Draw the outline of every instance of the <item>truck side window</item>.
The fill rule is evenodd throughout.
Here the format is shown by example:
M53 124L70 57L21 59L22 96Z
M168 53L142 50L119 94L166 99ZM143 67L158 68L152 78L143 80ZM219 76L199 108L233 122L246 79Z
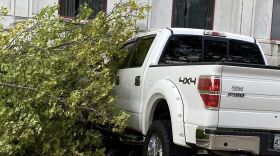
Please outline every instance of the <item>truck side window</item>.
M178 64L182 63L201 62L202 60L202 56L203 58L202 51L202 37L200 36L173 36L169 41L161 59L159 63L162 64Z
M151 46L155 37L153 36L149 36L151 37L148 37L140 39L136 49L132 56L131 60L130 61L129 67L141 67Z
M135 50L137 45L137 41L135 41L137 40L126 43L123 47L127 52L128 53L126 57L122 66L121 67L121 68L125 68L129 67L129 63L131 59L132 55Z
M242 41L230 40L230 44L228 60L230 62L246 63L255 64L265 64L263 58L262 54L261 54L260 50L256 44L246 42Z

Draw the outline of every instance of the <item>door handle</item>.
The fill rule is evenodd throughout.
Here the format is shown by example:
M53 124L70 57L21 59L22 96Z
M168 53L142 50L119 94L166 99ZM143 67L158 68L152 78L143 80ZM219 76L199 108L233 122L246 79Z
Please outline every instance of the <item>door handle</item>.
M136 76L135 79L135 86L140 86L140 79L141 77L140 76Z

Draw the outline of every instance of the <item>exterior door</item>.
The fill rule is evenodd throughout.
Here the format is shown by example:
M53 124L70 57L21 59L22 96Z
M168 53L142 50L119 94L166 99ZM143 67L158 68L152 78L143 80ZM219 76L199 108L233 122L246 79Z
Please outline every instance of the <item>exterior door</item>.
M124 63L123 68L119 70L118 75L119 83L117 89L118 104L120 108L124 110L130 114L130 119L128 122L128 127L133 128L131 129L136 129L140 128L139 117L139 111L141 103L141 99L143 83L143 77L145 69L144 61L152 43L155 37L156 36L147 36L143 38L139 38L136 40L130 42L124 46L128 51L128 55ZM130 124L130 122L133 123L134 124Z

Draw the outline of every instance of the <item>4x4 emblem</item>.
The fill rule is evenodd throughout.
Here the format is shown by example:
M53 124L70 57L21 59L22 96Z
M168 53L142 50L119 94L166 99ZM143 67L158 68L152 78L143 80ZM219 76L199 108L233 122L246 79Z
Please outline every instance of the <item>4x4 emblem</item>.
M179 82L182 82L184 84L189 84L193 83L195 86L196 82L197 79L196 78L192 79L194 78L184 78L180 77L179 80Z

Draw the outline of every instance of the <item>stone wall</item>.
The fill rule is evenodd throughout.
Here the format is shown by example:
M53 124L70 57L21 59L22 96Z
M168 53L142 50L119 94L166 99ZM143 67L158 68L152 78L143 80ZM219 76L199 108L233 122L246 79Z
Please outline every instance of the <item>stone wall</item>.
M273 0L216 0L214 22L214 30L221 31L236 33L253 37L260 43L267 59L268 63L271 65L280 65L279 52L279 41L270 41L271 31L272 12L273 4Z
M6 17L2 17L0 18L0 22L4 24L7 28L10 24L11 25L16 22L23 20L30 17L34 14L35 14L42 8L49 5L51 6L57 4L58 0L0 0L0 7L6 7L9 11L8 16Z

